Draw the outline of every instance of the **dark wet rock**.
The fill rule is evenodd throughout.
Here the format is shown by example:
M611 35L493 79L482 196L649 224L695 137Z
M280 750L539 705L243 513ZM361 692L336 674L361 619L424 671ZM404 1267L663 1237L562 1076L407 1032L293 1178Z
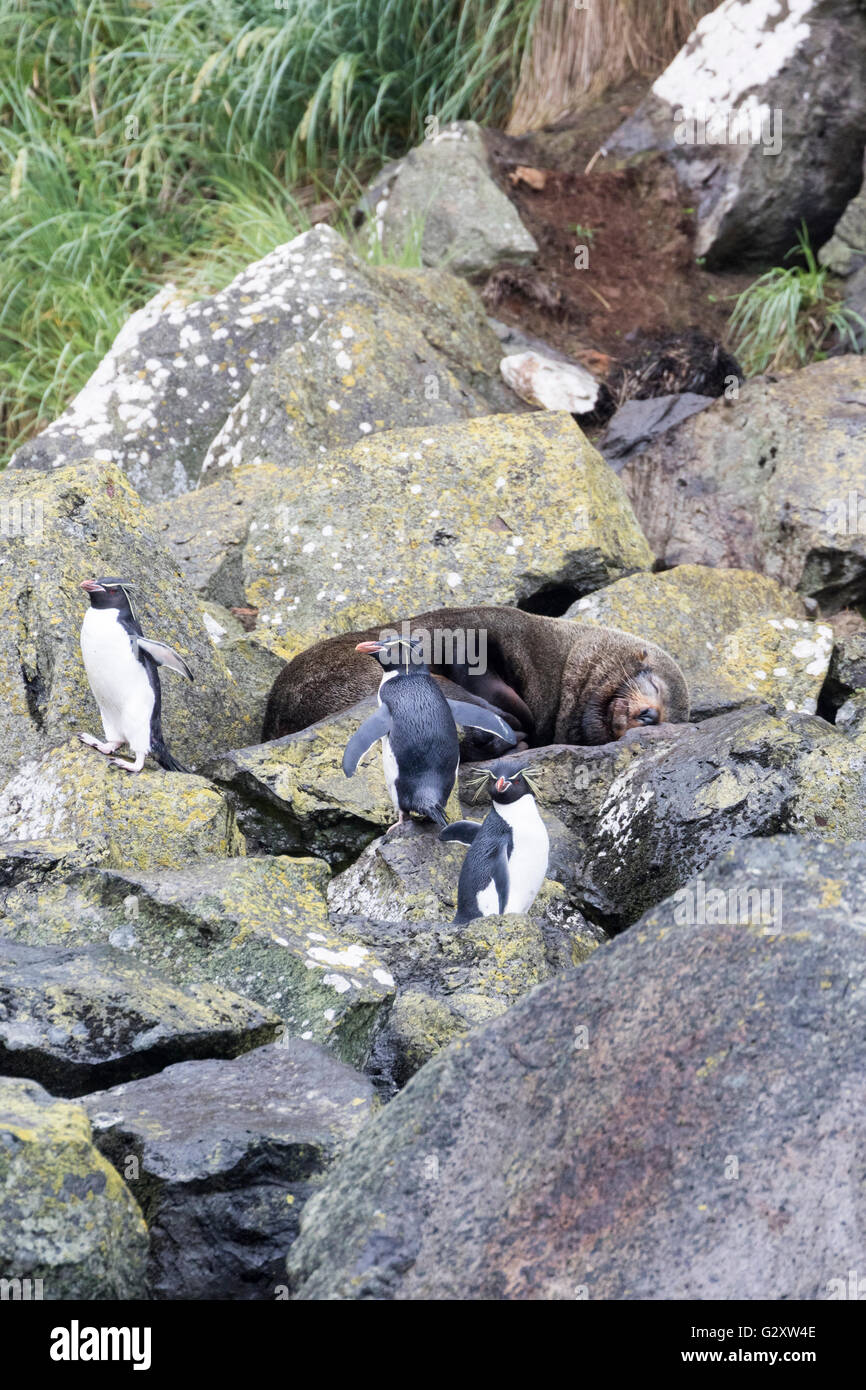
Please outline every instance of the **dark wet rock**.
M560 823L564 830L551 836L550 876L563 883L570 899L586 917L610 931L619 931L708 865L722 851L743 838L787 832L818 838L856 839L866 836L866 747L818 717L748 707L696 723L630 733L617 743L595 748L556 747L531 750L536 782L548 825Z
M210 1060L179 1063L154 1076L87 1096L85 1103L98 1147L125 1177L130 1191L140 1201L150 1232L149 1295L158 1299L276 1299L285 1293L285 1254L296 1236L302 1207L344 1146L359 1133L375 1106L370 1082L312 1043L294 1039L285 1046L262 1047L235 1060Z
M828 612L866 600L866 521L860 518L866 407L866 362L861 356L849 355L818 362L779 378L756 378L741 388L738 400L721 400L657 438L623 466L620 476L651 546L665 569L688 563L754 570L817 600Z
M704 18L632 116L605 143L608 151L622 157L662 150L673 164L681 185L696 203L695 253L714 265L747 259L763 266L778 264L794 244L802 220L806 222L814 245L822 244L860 183L860 153L866 140L866 14L857 0L800 0L784 7L727 0Z
M703 874L705 893L721 889L715 911L689 916L682 895L670 899L580 967L538 987L501 1017L459 1039L424 1067L356 1141L305 1210L300 1237L289 1254L290 1277L297 1299L459 1300L690 1299L825 1299L866 1259L861 1173L866 1155L861 1115L866 1093L866 1036L862 1022L866 977L866 843L824 844L799 837L742 841ZM738 910L747 888L781 889L783 912L768 925Z
M641 400L628 400L616 411L598 445L603 456L617 472L624 460L639 452L656 436L663 433L712 404L713 397L684 392L680 394L659 396Z
M335 933L329 923L325 894L329 873L323 862L308 858L246 858L198 863L156 873L89 871L59 875L40 885L25 884L7 892L2 930L6 937L33 945L110 945L127 952L181 989L198 986L238 994L280 1020L289 1035L313 1038L353 1065L364 1064L380 1014L387 1013L393 994L393 981L379 958L359 941Z
M139 1207L117 1173L94 1147L88 1115L79 1105L55 1098L33 1081L0 1077L0 1270L4 1299L87 1300L134 1300L144 1298L148 1235Z
M207 984L194 984L181 989L156 972L140 965L133 955L107 947L72 950L51 946L29 946L8 939L0 941L0 1073L36 1080L58 1095L79 1095L96 1087L141 1076L177 1061L203 1057L231 1057L273 1039L281 1030L280 1018L236 994Z

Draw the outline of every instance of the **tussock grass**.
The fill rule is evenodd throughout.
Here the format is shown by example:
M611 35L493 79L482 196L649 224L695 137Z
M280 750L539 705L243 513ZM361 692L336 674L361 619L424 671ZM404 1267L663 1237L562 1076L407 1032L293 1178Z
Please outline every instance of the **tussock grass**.
M0 458L58 413L93 370L124 321L167 277L190 283L202 294L224 285L242 266L303 229L316 200L348 198L354 182L423 137L425 116L502 121L508 109L537 0L62 0L0 0Z
M799 255L803 264L787 267L775 267L758 277L737 299L729 321L731 337L738 357L748 376L770 369L801 366L827 355L823 349L834 334L854 352L858 351L858 331L866 332L866 322L854 311L839 301L838 294L828 283L828 270L817 263L804 223L798 235L798 243L786 256Z
M522 65L519 84L507 130L516 135L551 124L598 96L602 91L634 74L657 75L671 61L701 18L718 5L718 0L582 0L582 8L572 0L541 0L534 24L532 38Z

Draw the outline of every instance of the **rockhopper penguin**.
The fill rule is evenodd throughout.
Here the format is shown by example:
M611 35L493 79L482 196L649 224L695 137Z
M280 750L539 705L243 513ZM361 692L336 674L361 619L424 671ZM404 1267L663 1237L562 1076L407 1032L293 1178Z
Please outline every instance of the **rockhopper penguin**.
M495 779L491 792L492 806L484 822L456 821L442 830L439 837L443 841L458 841L469 845L458 882L458 904L454 922L460 924L485 916L528 912L546 875L549 856L549 837L524 770L500 776L488 770L484 775Z
M83 621L80 638L83 661L91 689L99 707L105 736L104 743L88 733L79 733L81 741L109 757L125 743L135 753L134 763L111 756L111 763L130 772L141 772L146 754L150 753L165 770L186 772L165 747L161 724L161 691L158 665L164 665L194 679L183 659L167 644L145 637L128 598L129 581L113 578L83 581L81 585L91 602Z
M513 733L497 715L477 705L445 698L423 658L420 639L359 642L354 650L375 656L383 667L378 694L379 709L366 719L347 744L342 763L344 773L351 778L362 756L377 740L381 740L385 780L399 818L391 830L400 825L411 811L446 826L444 809L455 781L460 754L456 723L494 733L512 747L516 741Z

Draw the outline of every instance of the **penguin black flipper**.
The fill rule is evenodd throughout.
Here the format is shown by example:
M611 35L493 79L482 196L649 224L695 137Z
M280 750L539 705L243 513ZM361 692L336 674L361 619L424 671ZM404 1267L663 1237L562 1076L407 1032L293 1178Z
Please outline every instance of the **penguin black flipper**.
M383 704L370 716L362 724L349 740L344 753L342 763L344 773L348 778L353 775L362 756L373 744L389 734L391 726L391 716L387 706Z
M458 884L458 910L452 921L456 924L464 924L484 914L479 910L478 897L491 882L497 894L498 912L503 913L507 904L509 887L508 860L513 841L510 833L495 843L488 843L484 847L469 851Z
M137 635L137 647L148 653L157 664L164 665L187 677L192 682L193 676L184 660L169 645L154 639L146 639L141 635Z
M514 746L517 741L516 735L501 718L490 711L470 703L449 699L448 704L456 723L464 727L482 729L498 736L509 746Z
M439 833L439 839L443 842L454 841L471 845L481 827L481 822L461 820L451 823Z

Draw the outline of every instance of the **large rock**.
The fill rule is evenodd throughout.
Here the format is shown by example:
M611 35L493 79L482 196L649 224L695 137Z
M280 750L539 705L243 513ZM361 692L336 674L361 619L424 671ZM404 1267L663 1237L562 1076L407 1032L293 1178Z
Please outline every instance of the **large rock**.
M170 285L127 322L103 362L63 416L18 450L11 467L50 469L97 456L117 463L145 500L158 501L194 488L208 446L257 373L286 346L309 336L329 310L355 293L369 294L370 273L333 229L320 224L248 267L219 293L191 304Z
M285 1253L296 1237L302 1207L346 1143L357 1135L375 1107L371 1083L312 1044L295 1039L286 1046L262 1047L234 1061L210 1060L177 1064L155 1076L88 1096L86 1103L99 1149L126 1176L131 1193L139 1195L150 1234L148 1293L154 1299L275 1299L285 1290Z
M327 867L318 860L271 857L202 862L175 870L147 873L89 870L59 874L38 884L25 880L5 891L2 931L8 938L32 944L109 945L122 948L181 988L197 987L238 993L280 1019L288 1034L321 1042L353 1065L362 1065L369 1054L374 1032L393 999L393 980L380 959L360 940L330 928L326 901Z
M866 1200L860 1179L866 1155L861 1115L866 1096L866 1043L861 1023L866 974L866 844L823 845L798 839L747 842L706 875L706 887L735 891L735 912L689 921L680 899L670 900L583 966L538 988L502 1016L456 1042L426 1066L358 1139L307 1207L288 1262L298 1298L471 1300L730 1299L827 1299L866 1258ZM739 912L741 893L750 886L781 890L785 911L770 927Z
M381 758L372 752L363 759L351 779L342 771L342 757L350 737L376 706L373 697L349 709L280 739L231 751L208 765L208 776L231 797L250 845L267 854L314 853L338 868L357 857L365 846L394 821L394 810L383 776Z
M392 255L415 249L427 266L446 265L451 271L468 275L495 269L501 263L527 262L538 252L537 244L520 220L516 210L491 176L482 131L474 122L454 122L409 152L403 160L386 166L369 187L362 205L370 218L370 234Z
M866 600L866 512L861 499L866 428L866 360L853 354L815 363L779 379L759 378L741 388L738 401L721 400L650 443L642 453L627 461L620 475L653 550L666 568L684 564L703 564L755 570L816 599L830 611Z
M208 984L192 984L180 990L162 975L143 966L129 953L108 947L73 950L49 946L27 946L11 940L0 940L0 1074L32 1078L59 1095L76 1095L154 1072L169 1064L197 1057L230 1057L274 1039L281 1030L280 1018L238 995Z
M815 713L834 642L830 626L806 620L802 598L776 582L749 571L683 565L663 573L632 575L577 601L564 616L593 625L625 627L665 647L682 668L690 690L692 718L701 719L748 702L760 702L776 708Z
M564 834L551 834L550 876L560 881L581 913L607 930L620 930L709 864L722 850L745 837L786 832L815 837L858 838L866 836L866 745L817 717L748 707L695 724L628 732L620 742L596 748L555 747L531 751L540 804L548 824L564 826ZM468 787L468 772L461 772L461 787Z
M806 222L814 245L822 244L859 184L859 156L866 138L866 14L858 0L792 0L784 6L775 0L727 0L700 21L682 50L654 83L648 97L606 143L609 152L628 155L664 150L696 205L695 252L712 264L749 259L766 265L777 263L794 244L801 221Z
M0 1271L5 1281L22 1280L21 1297L61 1300L132 1300L144 1298L148 1237L140 1209L115 1170L93 1146L88 1116L80 1106L52 1097L35 1082L0 1078Z
M864 153L863 167L864 179L859 191L848 204L834 229L833 235L818 251L818 261L839 276L849 276L866 264L866 153Z
M107 760L75 740L21 765L0 793L0 842L76 841L79 858L119 867L142 868L175 867L195 859L243 855L246 844L225 796L201 777L147 770L132 775L111 766Z
M421 430L391 430L349 449L331 451L323 461L294 469L291 488L276 486L269 501L260 503L244 555L245 596L259 612L259 627L271 629L298 652L323 636L387 622L394 611L420 611L465 601L507 604L542 603L548 592L576 597L635 570L651 568L652 557L620 485L567 413L494 416Z
M429 344L417 323L384 300L372 306L352 302L334 310L307 341L289 346L259 375L211 444L202 469L202 482L209 482L221 469L272 461L287 470L334 447L351 445L380 430L441 424L488 413L488 404L460 381L450 369L447 359Z
M91 463L48 474L8 471L0 475L0 510L6 519L0 570L0 607L5 616L0 633L0 696L5 714L0 727L0 782L21 762L83 729L102 736L98 708L88 686L80 650L80 629L89 602L79 587L82 579L119 574L133 583L133 599L145 633L173 645L190 666L194 682L163 670L163 727L168 745L181 762L195 761L211 753L247 740L252 731L240 688L208 634L200 604L161 545L127 479L113 464Z

